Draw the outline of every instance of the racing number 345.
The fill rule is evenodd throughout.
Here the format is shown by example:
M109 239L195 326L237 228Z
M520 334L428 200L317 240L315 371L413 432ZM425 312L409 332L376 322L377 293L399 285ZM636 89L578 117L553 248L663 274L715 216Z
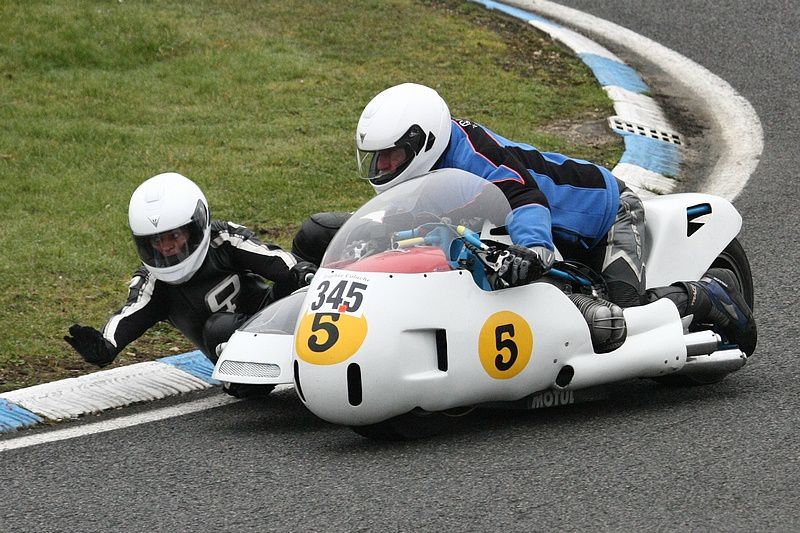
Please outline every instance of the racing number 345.
M321 282L317 289L318 291L317 298L310 306L311 310L317 311L325 307L330 307L331 309L340 313L347 312L354 312L359 309L363 301L363 292L368 288L366 284L344 280L331 287L331 281L326 280Z

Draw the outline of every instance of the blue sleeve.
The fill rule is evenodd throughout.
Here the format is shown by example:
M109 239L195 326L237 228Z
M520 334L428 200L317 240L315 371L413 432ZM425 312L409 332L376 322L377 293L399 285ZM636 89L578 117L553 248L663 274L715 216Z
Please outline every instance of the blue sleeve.
M547 199L521 160L515 156L513 152L499 143L486 129L472 122L454 119L452 124L450 144L437 168L458 168L482 177L498 186L509 201L513 216L509 224L509 233L513 242L525 246L544 246L552 250L554 249L549 205Z
M551 227L551 215L549 210L539 205L527 205L513 210L510 219L507 223L509 234L513 242L526 247L543 246L552 251L554 250L554 246Z

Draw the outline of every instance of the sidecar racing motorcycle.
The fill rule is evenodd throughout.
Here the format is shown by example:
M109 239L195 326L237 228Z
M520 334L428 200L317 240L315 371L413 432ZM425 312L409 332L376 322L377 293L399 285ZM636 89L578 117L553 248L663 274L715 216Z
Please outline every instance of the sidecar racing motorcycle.
M415 438L438 431L442 417L462 413L475 406L508 406L532 408L569 403L574 392L634 378L650 378L669 384L712 384L744 366L748 357L713 330L688 331L674 304L666 299L624 310L623 317L611 318L606 328L621 339L612 350L597 350L598 325L587 323L575 300L604 303L603 279L579 265L562 260L541 280L524 286L505 287L497 274L510 241L507 229L514 215L503 193L494 184L462 170L442 169L401 184L371 199L351 216L334 237L311 284L259 312L225 344L213 375L233 391L238 386L269 388L282 383L292 383L301 402L322 419L351 427L362 435L379 438ZM748 259L736 238L743 219L727 200L706 194L684 193L645 200L647 287L665 286L678 281L698 280L712 266L732 271L749 306L753 305L753 285Z

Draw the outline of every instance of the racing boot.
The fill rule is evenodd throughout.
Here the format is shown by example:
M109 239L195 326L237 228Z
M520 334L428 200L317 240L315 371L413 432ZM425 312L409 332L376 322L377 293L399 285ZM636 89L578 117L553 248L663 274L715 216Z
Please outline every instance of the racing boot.
M689 299L686 313L694 315L689 328L695 328L700 325L708 325L727 340L736 344L749 357L754 351L757 341L757 328L752 312L741 293L735 276L727 269L715 268L708 271L699 281L682 283L687 290Z
M625 341L627 331L622 308L608 301L582 294L568 294L569 298L583 315L589 327L593 348L596 353L607 353L620 347Z

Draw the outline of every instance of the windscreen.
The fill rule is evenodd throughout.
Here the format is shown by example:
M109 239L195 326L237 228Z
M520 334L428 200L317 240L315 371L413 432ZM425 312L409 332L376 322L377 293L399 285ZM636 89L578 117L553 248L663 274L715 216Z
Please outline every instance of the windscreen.
M507 225L511 222L511 209L502 191L489 181L465 171L454 169L441 169L402 183L380 194L366 203L352 215L333 238L322 261L322 268L344 268L357 269L357 262L384 254L401 254L420 249L438 249L450 260L453 241L461 239L464 229L480 233L486 228Z
M294 334L295 327L298 316L307 291L307 287L305 287L269 305L251 317L239 330L252 333L284 333L290 335Z

